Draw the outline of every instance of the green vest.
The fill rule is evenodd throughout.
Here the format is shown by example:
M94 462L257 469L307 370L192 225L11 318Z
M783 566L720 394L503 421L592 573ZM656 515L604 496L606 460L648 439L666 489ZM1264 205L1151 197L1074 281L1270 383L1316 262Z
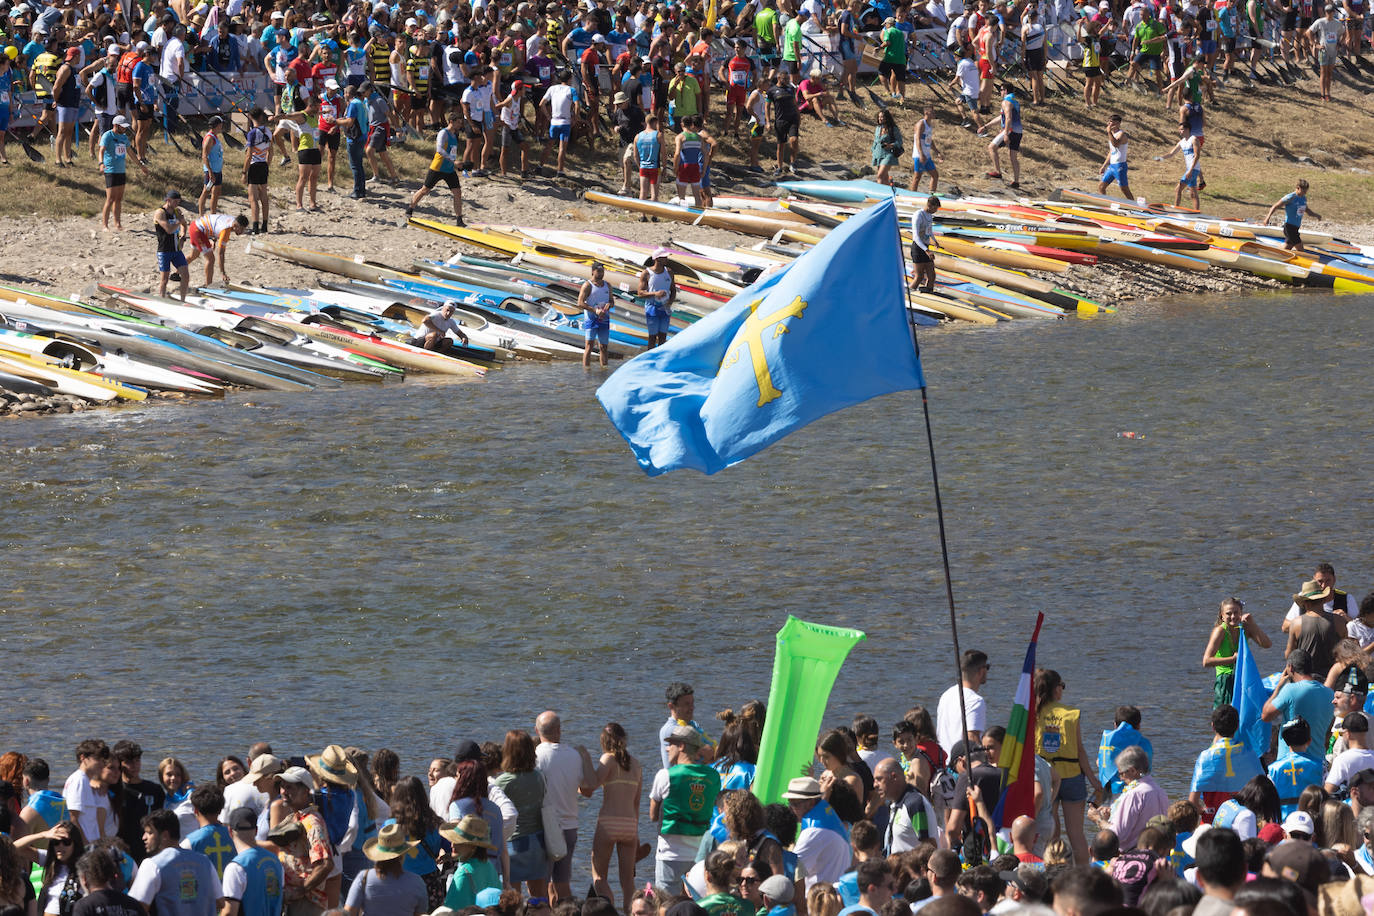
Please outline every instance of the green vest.
M697 836L704 834L709 827L714 810L715 799L720 789L720 775L713 767L703 764L678 764L668 770L669 786L667 796L663 799L661 834Z

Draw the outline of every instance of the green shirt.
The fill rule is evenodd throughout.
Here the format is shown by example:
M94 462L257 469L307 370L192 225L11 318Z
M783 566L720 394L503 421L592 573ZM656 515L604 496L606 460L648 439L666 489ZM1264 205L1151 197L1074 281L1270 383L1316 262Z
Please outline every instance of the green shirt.
M701 898L696 902L711 916L755 916L755 908L746 901L734 895L723 893L716 893Z
M795 18L788 22L784 28L783 47L783 60L798 61L801 42L801 21Z
M884 45L884 62L904 65L907 61L906 37L903 31L893 26L883 31L882 38Z
M670 91L671 100L674 104L674 116L679 119L697 114L699 109L698 101L700 88L696 78L690 75L685 75L679 79L675 78Z
M776 44L776 29L777 13L774 8L765 8L754 16L754 25L755 33L759 41L770 44Z
M701 836L709 827L714 811L715 801L720 789L720 773L710 766L705 764L677 764L668 770L669 787L662 804L661 835L676 835Z
M1142 23L1135 29L1135 36L1137 40L1140 53L1148 55L1156 55L1161 53L1165 42L1166 28L1162 22L1153 19Z
M500 889L502 885L500 877L491 860L480 860L472 858L461 863L450 879L443 905L457 911L475 905L477 893L488 888Z

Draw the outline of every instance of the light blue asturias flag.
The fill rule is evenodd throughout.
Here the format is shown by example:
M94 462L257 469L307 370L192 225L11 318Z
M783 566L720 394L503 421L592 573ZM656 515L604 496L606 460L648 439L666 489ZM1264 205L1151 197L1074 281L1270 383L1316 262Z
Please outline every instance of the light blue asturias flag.
M830 232L819 244L777 273L764 278L657 348L635 357L610 376L597 392L599 401L650 477L683 467L710 474L740 462L797 429L825 415L885 393L925 387L905 308L904 276L895 204L890 200L871 207Z
M1242 632L1239 643L1235 669L1235 679L1232 702L1239 714L1239 727L1236 738L1245 742L1258 756L1267 753L1270 745L1272 725L1262 720L1263 706L1272 694L1272 688L1265 687L1247 640ZM1321 742L1320 736L1314 736L1314 740Z
M1128 722L1123 722L1112 729L1103 731L1098 750L1098 780L1109 789L1110 794L1115 795L1125 790L1116 765L1116 756L1127 747L1138 746L1144 750L1151 761L1153 757L1152 742Z

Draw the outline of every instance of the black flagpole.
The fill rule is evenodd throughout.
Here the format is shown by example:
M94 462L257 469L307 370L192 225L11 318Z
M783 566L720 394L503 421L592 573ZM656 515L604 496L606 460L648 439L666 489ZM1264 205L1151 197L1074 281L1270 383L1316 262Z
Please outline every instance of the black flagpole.
M965 696L962 681L962 654L960 650L948 547L930 415L928 387L923 385L920 390L930 462L943 570L949 614L949 621L956 667L956 681L961 719L960 740L964 741L971 769L972 749L967 746L968 723ZM913 307L910 296L910 287L907 281L907 265L901 232L901 219L897 216L897 236L899 252L902 262L902 284L908 310ZM920 359L920 347L915 323L908 312L907 319L911 330L913 347L919 365ZM893 188L891 198L895 214L896 208L896 196Z

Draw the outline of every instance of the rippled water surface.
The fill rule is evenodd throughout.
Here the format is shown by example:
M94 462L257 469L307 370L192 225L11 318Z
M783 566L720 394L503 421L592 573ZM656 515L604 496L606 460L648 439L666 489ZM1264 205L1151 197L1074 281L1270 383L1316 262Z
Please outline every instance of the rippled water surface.
M65 773L77 739L136 737L153 757L176 753L203 780L218 757L265 738L280 752L315 752L326 742L395 747L410 773L463 737L496 738L551 706L564 712L566 739L590 743L607 719L626 724L633 752L652 759L666 681L695 683L700 714L768 694L774 633L788 614L867 631L838 679L827 721L868 710L887 728L913 702L934 703L953 671L926 444L915 395L891 395L818 422L745 464L708 479L687 471L647 480L591 397L602 376L576 367L529 365L493 372L486 383L363 387L310 394L243 393L218 401L0 423L4 507L0 546L8 746L44 755ZM995 721L1004 721L1035 611L1047 613L1039 659L1062 673L1094 736L1122 701L1140 705L1168 788L1179 790L1205 737L1211 682L1198 663L1219 599L1237 593L1274 637L1288 596L1320 559L1335 563L1341 585L1361 595L1373 584L1370 425L1369 297L1271 296L1131 306L1112 318L923 334L963 646L985 648L995 662L986 691Z

